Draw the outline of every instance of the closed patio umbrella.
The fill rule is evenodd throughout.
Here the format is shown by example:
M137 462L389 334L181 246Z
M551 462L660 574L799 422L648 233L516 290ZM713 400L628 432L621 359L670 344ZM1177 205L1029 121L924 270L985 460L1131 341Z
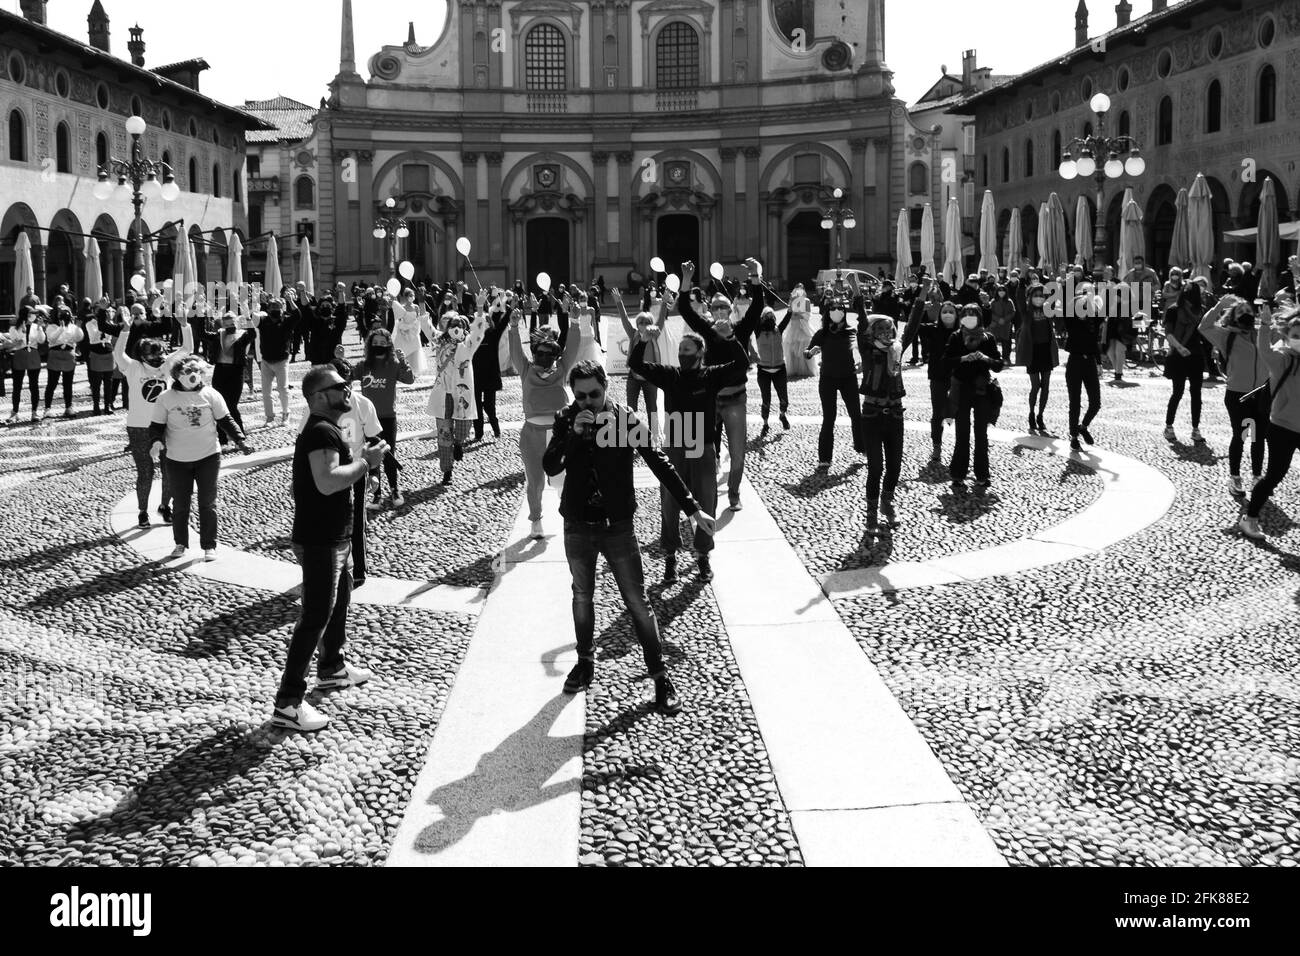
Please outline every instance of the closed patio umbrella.
M264 288L272 296L278 295L283 283L280 270L278 245L275 235L272 233L268 236L264 269Z
M1169 265L1184 268L1190 263L1189 242L1188 191L1185 187L1179 189L1175 202L1175 208L1176 212L1173 235L1169 255Z
M1019 207L1012 208L1006 242L1005 260L1008 270L1023 269L1025 265L1024 242L1021 214Z
M307 237L303 236L300 243L299 256L299 281L304 284L309 295L315 296L315 287L310 242Z
M945 256L943 268L943 274L949 283L955 287L961 285L965 279L965 274L962 255L963 237L961 227L961 209L957 200L954 196L949 201L945 216L944 241Z
M907 209L900 209L896 229L896 260L895 277L898 282L905 281L907 275L911 273L912 261L908 223Z
M143 257L145 281L145 291L152 290L157 287L156 266L156 244L152 239L143 244Z
M1212 195L1206 179L1202 173L1198 173L1188 196L1189 257L1192 265L1193 277L1210 277L1212 260L1214 255L1213 204Z
M1136 201L1130 201L1123 211L1121 225L1120 257L1118 267L1120 277L1127 275L1137 257L1145 258L1145 247L1141 211Z
M1091 266L1093 255L1091 213L1087 198L1081 195L1078 200L1076 207L1076 218L1074 234L1076 249L1076 262L1086 268Z
M97 303L102 296L104 292L99 243L94 237L87 237L85 244L85 272L83 284L83 296L90 299L92 303Z
M1277 290L1278 284L1276 270L1280 258L1281 244L1275 183L1271 177L1266 177L1261 193L1256 244L1256 267L1260 270L1261 276L1258 293L1261 298L1270 299Z
M247 314L242 291L243 280L242 259L243 246L238 234L232 233L228 243L228 257L226 279L228 289L227 298L228 303L234 303L227 307L240 314Z
M981 257L978 268L992 274L996 274L999 267L997 252L997 227L995 202L991 190L986 190L982 202L979 228Z
M925 270L927 275L933 278L936 274L935 263L935 227L931 203L926 203L923 210L920 243L921 260L920 264Z
M1047 202L1041 202L1039 210L1037 224L1037 260L1039 268L1055 274L1048 257L1050 253L1050 215Z
M1051 259L1053 267L1058 271L1062 270L1069 265L1067 230L1063 205L1057 192L1051 192L1048 202L1049 224L1049 233L1051 248Z
M14 313L18 313L20 300L26 296L28 288L35 289L35 282L31 249L31 241L24 230L17 238L15 244Z

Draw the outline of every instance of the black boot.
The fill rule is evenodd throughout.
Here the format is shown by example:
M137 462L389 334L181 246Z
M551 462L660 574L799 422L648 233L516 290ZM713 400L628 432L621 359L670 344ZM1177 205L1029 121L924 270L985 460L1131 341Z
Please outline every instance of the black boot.
M785 412L782 412L779 417L780 422L784 430L789 430L791 426L790 425L788 418Z
M766 437L769 434L770 428L769 424L765 418L761 431L760 438Z
M1037 427L1040 432L1047 433L1047 427L1045 424L1042 411L1039 411L1036 418L1036 423Z
M895 508L892 499L882 499L880 506L880 513L884 519L886 528L891 528L897 525Z
M867 531L871 534L875 534L879 531L878 522L878 503L875 501L869 501L867 515Z
M452 471L448 470L443 473L443 478L440 485L446 486L450 486L452 482Z
M476 422L473 427L474 441L481 441L484 434L484 428L482 422Z
M463 447L461 443L457 442L453 445L453 459L458 462L462 460L463 456Z
M1034 414L1031 410L1028 416L1028 429L1031 434L1036 431L1038 427Z
M499 422L495 421L490 422L494 435L494 437L499 440L501 436L501 431L500 427Z
M665 560L665 567L663 579L663 584L668 585L677 581L677 555L675 551L667 554Z
M668 676L664 674L655 678L655 706L659 713L669 716L673 716L681 712L682 707L674 686Z
M697 565L699 578L702 582L706 583L713 580L713 573L711 567L710 556L706 553L698 555Z
M594 677L594 660L586 658L580 658L567 677L563 689L565 694L575 694L590 687Z

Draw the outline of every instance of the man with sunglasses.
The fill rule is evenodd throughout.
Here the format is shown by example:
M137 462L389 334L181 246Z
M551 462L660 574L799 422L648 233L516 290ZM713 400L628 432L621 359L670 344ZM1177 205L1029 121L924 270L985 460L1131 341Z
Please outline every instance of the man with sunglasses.
M380 464L389 447L383 440L361 451L362 462L354 460L338 421L351 408L350 385L332 365L313 366L304 379L303 390L311 416L295 444L292 481L295 506L292 540L294 552L303 570L300 617L294 629L272 719L275 726L302 731L319 731L329 722L305 700L307 675L313 652L319 644L317 692L360 685L373 675L345 662L343 652L353 581L351 571L351 544L353 520L352 488Z

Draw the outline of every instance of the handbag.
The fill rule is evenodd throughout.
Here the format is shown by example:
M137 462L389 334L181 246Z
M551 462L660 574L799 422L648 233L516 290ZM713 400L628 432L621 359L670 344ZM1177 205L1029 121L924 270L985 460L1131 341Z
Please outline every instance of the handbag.
M1003 394L998 378L990 376L986 394L987 403L987 418L989 426L996 426L1003 404Z

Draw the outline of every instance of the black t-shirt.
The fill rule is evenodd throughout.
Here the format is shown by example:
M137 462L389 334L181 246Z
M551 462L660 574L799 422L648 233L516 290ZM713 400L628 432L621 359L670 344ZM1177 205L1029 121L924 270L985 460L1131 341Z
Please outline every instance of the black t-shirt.
M296 441L293 462L292 484L295 507L292 542L304 545L328 545L350 540L352 532L352 512L351 487L331 495L321 495L313 476L310 457L315 450L337 449L340 465L352 464L353 459L339 428L324 418L312 415Z

